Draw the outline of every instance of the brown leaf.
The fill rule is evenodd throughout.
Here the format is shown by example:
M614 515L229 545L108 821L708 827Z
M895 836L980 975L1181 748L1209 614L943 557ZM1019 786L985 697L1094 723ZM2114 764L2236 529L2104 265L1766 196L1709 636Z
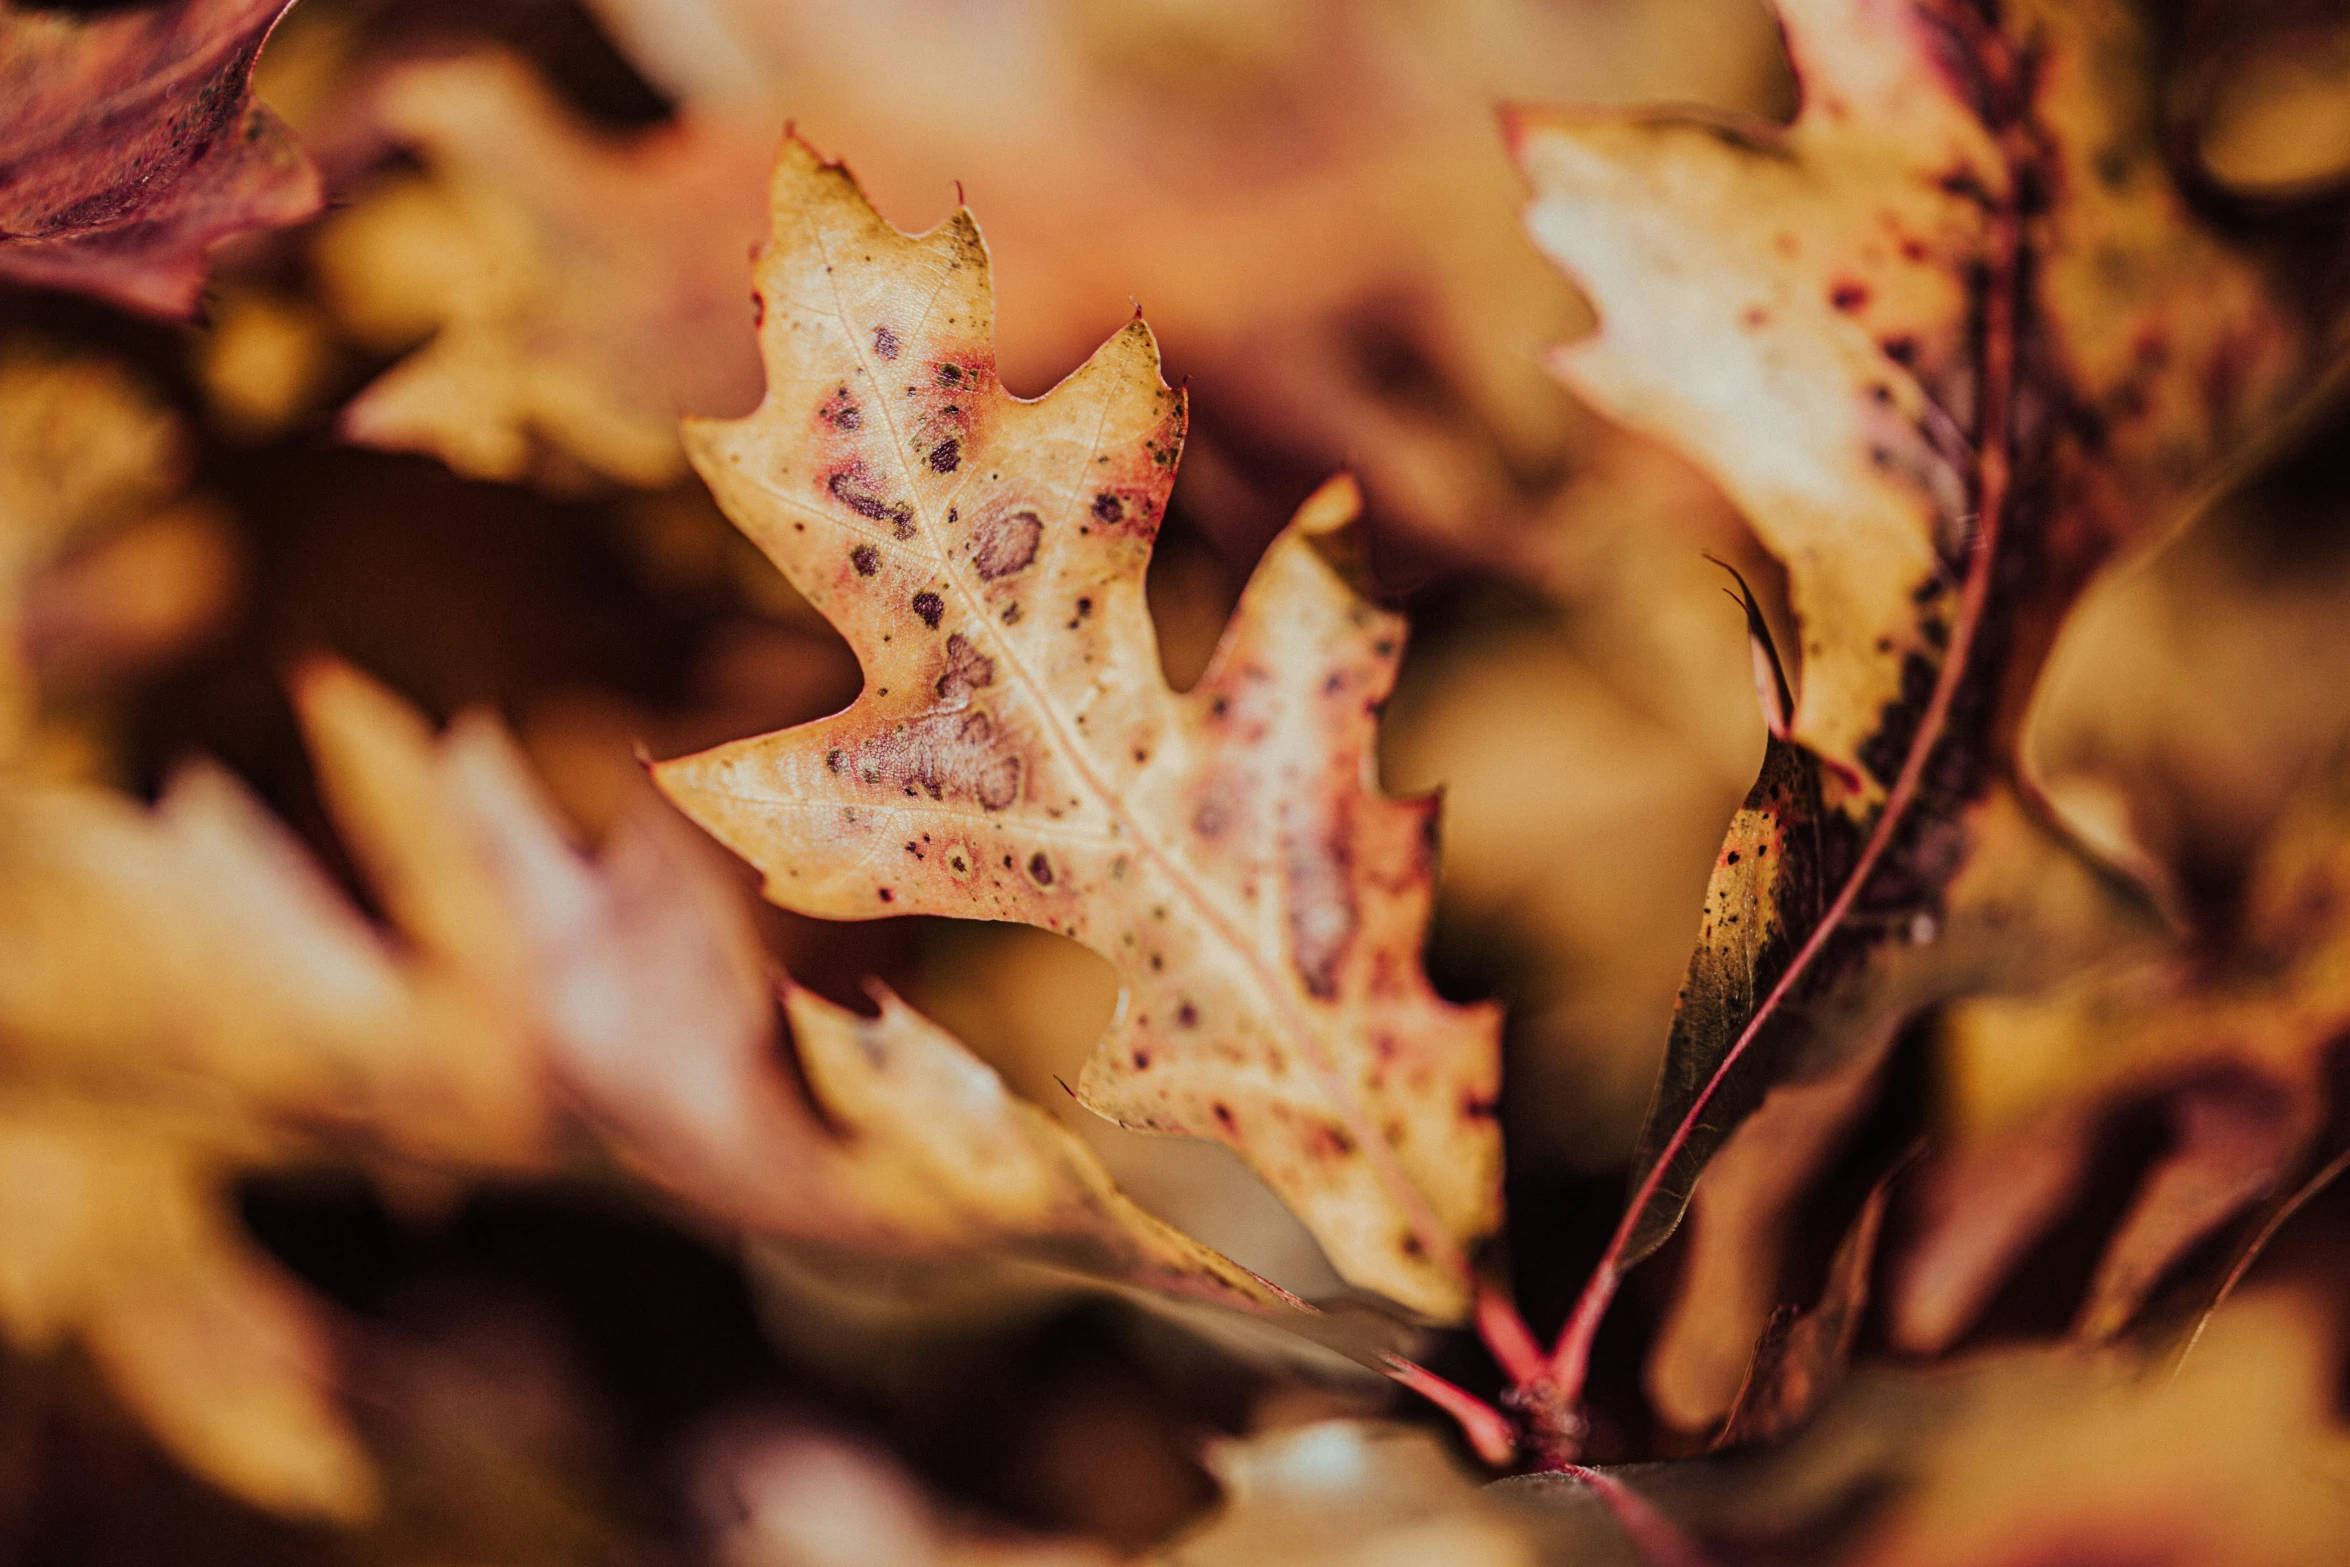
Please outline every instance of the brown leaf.
M2020 722L2050 640L2088 574L2116 548L2162 524L2307 386L2307 330L2249 262L2198 224L2162 164L2148 43L2120 4L2006 6L1996 17L1944 0L1786 0L1780 7L1803 98L1792 125L1673 113L1522 111L1511 135L1536 193L1529 230L1592 294L1600 330L1555 354L1558 373L1609 415L1678 446L1721 485L1787 570L1800 634L1789 752L1764 772L1809 774L1821 804L1766 816L1817 835L1816 873L1778 849L1759 879L1738 826L1717 870L1709 934L1690 970L1624 1228L1570 1334L1576 1370L1617 1265L1645 1257L1679 1222L1699 1171L1773 1079L1868 1061L1908 1015L1957 992L2026 990L2150 929L2144 901L2056 823L2019 767ZM1775 929L1758 941L1742 909L1761 880Z
M207 250L218 240L250 228L290 226L317 212L324 198L320 177L273 114L251 101L251 73L264 42L292 0L184 0L94 17L11 3L0 11L0 276L21 283L77 289L159 315L191 314L205 285Z
M1949 1086L1947 1148L1928 1168L1929 1209L1895 1287L1895 1334L1909 1348L1938 1349L1966 1328L2012 1265L2070 1204L2105 1123L2128 1107L2157 1108L2170 1123L2171 1141L2142 1177L2082 1301L2076 1330L2098 1340L2124 1329L2165 1273L2194 1246L2276 1188L2308 1154L2325 1114L2327 1060L2350 1023L2350 798L2350 771L2339 760L2311 780L2275 827L2224 935L2157 960L2092 974L2044 999L1976 999L1953 1009L1941 1027Z
M187 432L156 396L120 367L99 359L19 344L0 352L0 762L17 763L37 714L38 696L30 664L28 603L40 572L77 543L105 529L136 521L177 492L186 462Z
M1074 1135L1016 1096L960 1043L876 984L880 1016L866 1019L787 982L781 996L806 1097L788 1075L765 958L738 890L672 812L648 795L638 799L592 862L569 846L503 730L479 717L460 721L434 752L419 746L409 754L432 764L443 813L426 818L468 837L506 930L527 949L525 988L554 1072L579 1107L645 1175L723 1222L766 1236L930 1261L1012 1256L1068 1274L1251 1310L1287 1313L1294 1300L1135 1207Z
M2229 1564L2239 1567L2313 1563L2331 1559L2350 1524L2344 1501L2350 1445L2324 1392L2333 1383L2332 1351L2297 1303L2275 1300L2248 1307L2215 1328L2214 1341L2174 1384L2153 1376L2127 1379L2096 1363L2019 1355L1984 1364L1934 1444L1926 1482L1895 1505L1850 1560L1868 1567L1968 1567L2065 1559Z
M1799 1427L1835 1389L1846 1373L1870 1297L1870 1284L1895 1170L1876 1182L1830 1260L1821 1295L1809 1311L1773 1313L1715 1446L1726 1447L1779 1440Z
M400 67L374 88L382 129L424 161L426 176L392 183L327 229L319 252L336 312L376 347L400 348L429 331L431 342L367 388L343 415L344 434L366 445L430 451L468 477L512 481L585 469L636 485L658 485L685 472L675 428L680 414L740 412L755 400L761 382L741 259L761 231L759 194L774 127L701 116L626 141L586 137L518 60L488 55Z
M1224 1139L1301 1215L1344 1276L1436 1317L1458 1317L1469 1300L1466 1248L1499 1220L1495 1011L1448 1007L1428 987L1417 958L1429 902L1434 801L1385 800L1370 783L1375 712L1391 681L1403 627L1353 594L1330 559L1356 509L1351 485L1327 486L1265 557L1212 667L1191 693L1171 693L1158 668L1142 579L1183 438L1183 401L1161 382L1153 340L1138 319L1044 400L1020 403L995 381L987 256L967 211L918 239L883 223L844 172L791 139L775 168L776 233L759 266L770 394L750 420L688 425L688 448L728 511L848 637L866 669L867 691L840 716L659 766L655 778L693 816L765 872L768 896L799 911L846 919L928 912L1020 920L1076 937L1113 961L1129 990L1121 1016L1088 1063L1079 1094L1122 1123Z

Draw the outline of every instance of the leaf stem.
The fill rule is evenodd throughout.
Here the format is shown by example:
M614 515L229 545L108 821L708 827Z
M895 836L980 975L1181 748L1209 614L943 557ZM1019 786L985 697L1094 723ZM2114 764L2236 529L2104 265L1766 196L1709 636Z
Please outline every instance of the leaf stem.
M1498 1409L1446 1379L1399 1355L1382 1355L1386 1375L1425 1398L1452 1416L1481 1460L1498 1470L1510 1467L1517 1457L1516 1439L1510 1420Z
M1497 1364L1515 1384L1524 1385L1539 1377L1547 1361L1538 1339L1505 1291L1488 1281L1480 1280L1475 1301L1475 1320L1479 1334Z

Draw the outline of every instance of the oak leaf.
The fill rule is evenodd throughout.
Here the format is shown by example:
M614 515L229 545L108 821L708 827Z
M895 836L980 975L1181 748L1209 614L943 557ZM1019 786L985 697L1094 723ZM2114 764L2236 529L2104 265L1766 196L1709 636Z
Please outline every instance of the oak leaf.
M1775 1078L1837 1071L1863 1079L1905 1018L1955 993L2028 989L2153 929L2144 901L2051 813L2019 763L2020 724L2048 645L2089 574L2117 549L2162 527L2306 390L2310 327L2251 261L2201 225L2165 170L2147 38L2120 4L1978 7L1939 0L1785 0L1779 7L1803 100L1792 125L1668 112L1518 111L1509 132L1536 194L1527 221L1536 242L1586 286L1601 320L1596 334L1554 353L1557 373L1608 415L1677 446L1717 481L1788 571L1800 655L1763 779L1724 847L1636 1172L1635 1200L1564 1356L1579 1367L1616 1270L1661 1245L1687 1207L1697 1173Z
M625 140L586 137L521 62L500 55L401 66L374 87L377 121L425 164L426 174L392 181L325 230L319 253L337 315L374 347L402 348L427 331L432 340L366 389L343 413L344 435L365 445L431 451L467 477L512 481L592 472L646 487L683 475L675 423L682 413L735 413L755 401L760 371L741 279L742 255L762 230L758 198L774 127L699 116Z
M354 1522L376 1505L375 1475L333 1398L335 1367L328 1336L305 1292L237 1232L221 1206L226 1151L208 1136L190 1137L178 1117L121 1106L60 1108L11 1093L0 1119L0 1326L16 1352L42 1353L71 1338L84 1348L117 1393L169 1449L199 1473L253 1503L292 1515Z
M1042 400L1014 400L995 379L988 257L967 210L918 239L880 220L845 172L788 138L774 171L775 233L756 271L770 389L748 420L687 425L688 450L728 512L849 638L866 669L866 693L837 717L657 766L656 780L692 817L762 870L775 902L838 919L927 912L1019 920L1075 937L1110 959L1127 986L1126 1004L1083 1071L1079 1097L1124 1124L1227 1141L1308 1224L1342 1275L1435 1317L1456 1317L1468 1303L1467 1249L1499 1220L1496 1011L1448 1006L1429 989L1417 957L1430 897L1434 800L1387 801L1372 786L1374 719L1400 652L1401 623L1358 598L1331 561L1356 506L1350 485L1328 486L1266 555L1208 672L1188 694L1169 691L1159 670L1142 579L1182 443L1184 400L1160 381L1155 344L1139 319Z
M0 279L76 289L159 315L187 315L205 287L206 252L217 241L247 229L292 225L316 213L324 200L321 178L276 117L251 99L252 71L266 39L292 0L186 0L93 16L10 3L0 10Z
M463 315L492 334L440 344L436 373L464 385L483 426L501 432L529 419L522 395L560 366L593 373L562 393L579 418L540 430L564 461L627 479L620 456L666 439L647 389L736 373L748 349L747 313L685 333L658 330L681 294L735 312L743 228L721 177L683 170L679 158L759 167L786 115L857 151L857 168L888 210L918 210L960 181L987 212L1008 290L998 370L1011 387L1043 387L1143 299L1172 362L1202 390L1187 484L1223 548L1251 556L1285 519L1308 477L1357 464L1379 520L1565 589L1593 585L1576 529L1597 496L1620 510L1625 441L1573 403L1537 363L1539 348L1582 323L1573 294L1516 233L1513 177L1491 134L1492 97L1606 93L1759 104L1771 101L1777 65L1761 15L1700 0L1571 13L1524 0L1477 0L1449 8L1439 43L1413 7L1333 7L1316 0L1146 8L1051 0L1013 17L941 12L910 28L824 6L727 0L610 0L593 8L623 54L678 106L677 122L623 140L573 118L544 159L466 155L463 138L419 137L429 186L386 185L326 249L346 301L413 302L415 332ZM535 250L544 208L577 211L540 165L632 174L638 189L603 191L606 210L650 215L641 256L661 277L629 293L571 293L558 274L546 296L493 301L479 280L417 265L427 251L477 251L495 276ZM1686 479L1655 499L1655 522L1713 501ZM618 240L592 230L566 232L593 266ZM407 347L369 313L350 322L385 351ZM459 420L443 419L437 448L476 452ZM709 199L683 204L658 187L706 179ZM756 145L708 135L720 121L757 126ZM518 120L516 140L536 147L558 124ZM434 414L403 399L417 445ZM517 376L508 344L534 369Z

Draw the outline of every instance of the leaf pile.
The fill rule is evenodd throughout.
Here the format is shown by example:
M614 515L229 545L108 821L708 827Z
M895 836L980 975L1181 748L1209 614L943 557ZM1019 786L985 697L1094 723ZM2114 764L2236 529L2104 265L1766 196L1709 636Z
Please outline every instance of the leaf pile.
M2102 0L1775 0L1780 42L1728 0L1568 12L1524 3L820 8L787 3L168 0L0 9L0 1551L44 1560L433 1561L1013 1564L2324 1562L2342 1536L2340 1043L2350 1031L2350 712L2337 681L2345 605L2338 19L2294 2L2236 12Z

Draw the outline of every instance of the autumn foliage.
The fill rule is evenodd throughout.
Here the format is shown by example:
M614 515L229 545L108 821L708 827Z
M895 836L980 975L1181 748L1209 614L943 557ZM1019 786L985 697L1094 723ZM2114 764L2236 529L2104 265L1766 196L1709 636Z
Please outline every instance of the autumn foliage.
M2350 491L2340 467L2350 23L2299 0L1677 0L1651 5L812 6L786 0L0 2L0 1539L28 1560L1052 1564L2332 1562L2350 1539L2339 1050L2350 1028Z

